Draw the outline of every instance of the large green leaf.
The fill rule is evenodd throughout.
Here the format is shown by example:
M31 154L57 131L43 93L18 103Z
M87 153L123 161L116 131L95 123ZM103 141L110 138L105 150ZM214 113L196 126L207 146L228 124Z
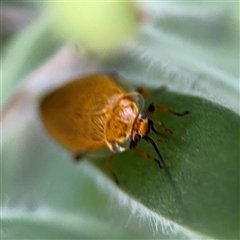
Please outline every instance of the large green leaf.
M236 238L238 233L239 224L239 143L240 119L236 114L229 110L200 98L185 96L173 93L165 92L167 93L155 93L151 100L179 111L189 110L190 114L184 117L168 116L165 114L156 113L154 118L162 121L173 131L173 135L167 135L163 130L163 135L168 142L162 144L158 144L164 157L168 170L171 175L171 180L165 169L159 169L155 161L149 161L133 152L127 152L115 157L114 170L120 183L120 187L154 212L181 225L189 228L204 235L220 238ZM148 152L157 157L151 145L144 142L140 146ZM156 134L152 134L155 139L159 138Z
M190 114L183 117L179 117L158 112L154 112L154 119L161 120L174 134L166 134L159 126L155 126L166 140L165 144L157 141L159 136L152 134L163 156L171 177L153 161L150 161L130 150L114 157L113 169L121 185L116 185L110 173L105 171L104 166L107 156L86 160L79 164L73 163L71 155L56 144L47 135L38 118L36 96L44 83L43 78L50 77L43 74L38 82L26 82L6 110L3 119L3 135L1 163L1 195L2 239L30 238L47 239L60 238L154 238L168 239L239 238L239 127L239 57L237 53L239 36L237 3L201 3L184 3L146 4L144 9L153 19L155 23L141 29L140 37L130 44L118 55L108 61L102 69L114 70L130 82L137 85L143 85L155 89L146 103L146 107L152 102L169 107L178 112L189 110ZM4 99L14 90L15 83L26 74L34 73L35 67L46 60L57 47L58 41L54 44L47 20L40 19L32 28L34 32L26 31L12 42L3 60L3 82ZM76 72L76 68L83 66L75 59L70 66L68 61L57 73L63 75L71 69ZM151 145L141 140L139 146L153 156L157 156ZM169 90L162 92L156 90L164 84Z

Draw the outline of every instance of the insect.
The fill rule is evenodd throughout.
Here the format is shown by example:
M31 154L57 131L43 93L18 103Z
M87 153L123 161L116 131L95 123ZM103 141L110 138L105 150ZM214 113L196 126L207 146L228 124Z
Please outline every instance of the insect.
M189 113L188 111L181 113L177 113L167 108L155 104L151 104L146 111L143 111L144 105L144 97L138 92L127 92L114 78L111 74L94 74L76 79L70 82L49 94L41 101L40 110L43 123L50 134L54 138L63 146L72 152L77 158L98 149L109 148L113 154L125 151L131 149L148 158L156 161L160 168L164 168L165 164L156 144L152 138L148 135L150 131L160 134L154 127L154 123L151 119L154 111L156 108L161 111L179 116L183 116ZM149 154L141 149L137 148L137 144L142 138L151 144L157 153L157 157L153 157ZM167 133L172 133L164 124L159 121L156 124L160 124Z

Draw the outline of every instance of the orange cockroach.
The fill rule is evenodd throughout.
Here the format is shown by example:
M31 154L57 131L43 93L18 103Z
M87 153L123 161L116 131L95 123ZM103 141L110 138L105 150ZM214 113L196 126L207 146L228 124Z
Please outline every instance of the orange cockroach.
M151 104L146 111L143 111L144 105L144 100L142 95L138 92L127 92L114 78L111 74L94 74L78 78L57 89L46 96L42 101L40 107L42 120L49 133L62 145L69 150L76 156L81 156L98 149L106 148L107 147L114 153L122 152L128 149L132 149L146 157L155 160L158 164L160 168L166 167L163 159L153 139L148 136L149 132L152 131L159 134L155 128L151 117L156 107L159 110L180 116L188 114L188 110L182 113L177 113L167 108L155 104ZM153 157L136 146L141 139L151 143L156 152L158 157ZM158 122L168 134L172 132L159 121Z

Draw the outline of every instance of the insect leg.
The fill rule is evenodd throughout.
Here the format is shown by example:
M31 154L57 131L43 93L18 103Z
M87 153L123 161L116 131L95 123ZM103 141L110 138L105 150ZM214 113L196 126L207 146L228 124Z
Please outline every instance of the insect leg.
M143 87L140 87L136 89L138 93L139 93L145 98L143 99L147 99L148 98L150 94L148 90L147 89Z
M75 153L73 156L74 163L75 162L79 162L83 160L83 156L85 156L79 153Z
M179 113L172 110L166 107L162 106L152 103L148 108L147 112L149 112L149 114L153 114L153 113L155 109L155 108L160 111L178 116L184 116L190 113L189 111L184 111L183 113Z
M160 121L154 121L154 123L160 125L166 133L170 134L174 133L169 129ZM157 134L160 135L160 134L155 128L153 124L151 127L151 129L152 131Z
M105 164L105 169L112 174L113 177L116 184L119 185L120 185L119 181L116 175L112 169L112 165L114 156L114 154L110 154Z
M153 157L149 154L143 150L139 148L135 147L132 147L131 149L141 155L148 159L156 161L158 164L159 168L164 168L164 166L158 159Z
M151 91L150 91L144 87L138 87L136 90L137 92L141 94L144 98L145 99L149 98L150 94L151 96ZM157 93L162 93L166 91L167 89L167 87L165 86L161 86L158 90L157 88Z
M166 143L168 141L164 138L158 138L157 141L161 143Z

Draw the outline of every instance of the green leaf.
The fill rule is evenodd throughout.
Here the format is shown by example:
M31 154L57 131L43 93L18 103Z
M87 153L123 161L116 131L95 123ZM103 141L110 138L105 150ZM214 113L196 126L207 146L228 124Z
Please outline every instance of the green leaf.
M215 238L234 239L238 237L239 221L239 187L238 183L239 173L239 141L240 121L239 116L227 109L220 106L199 98L167 92L163 93L155 92L154 96L147 103L155 102L171 108L179 112L189 110L190 114L183 117L171 116L165 113L159 113L155 111L154 119L162 121L169 128L173 131L172 136L161 131L167 142L158 144L166 163L167 168L171 175L171 180L164 169L159 169L156 162L148 160L134 152L126 152L115 157L114 167L114 171L120 183L120 187L135 199L142 203L158 215L171 220L179 224L203 235ZM155 157L158 157L151 144L141 141L140 147ZM152 133L152 137L157 141L160 137Z

